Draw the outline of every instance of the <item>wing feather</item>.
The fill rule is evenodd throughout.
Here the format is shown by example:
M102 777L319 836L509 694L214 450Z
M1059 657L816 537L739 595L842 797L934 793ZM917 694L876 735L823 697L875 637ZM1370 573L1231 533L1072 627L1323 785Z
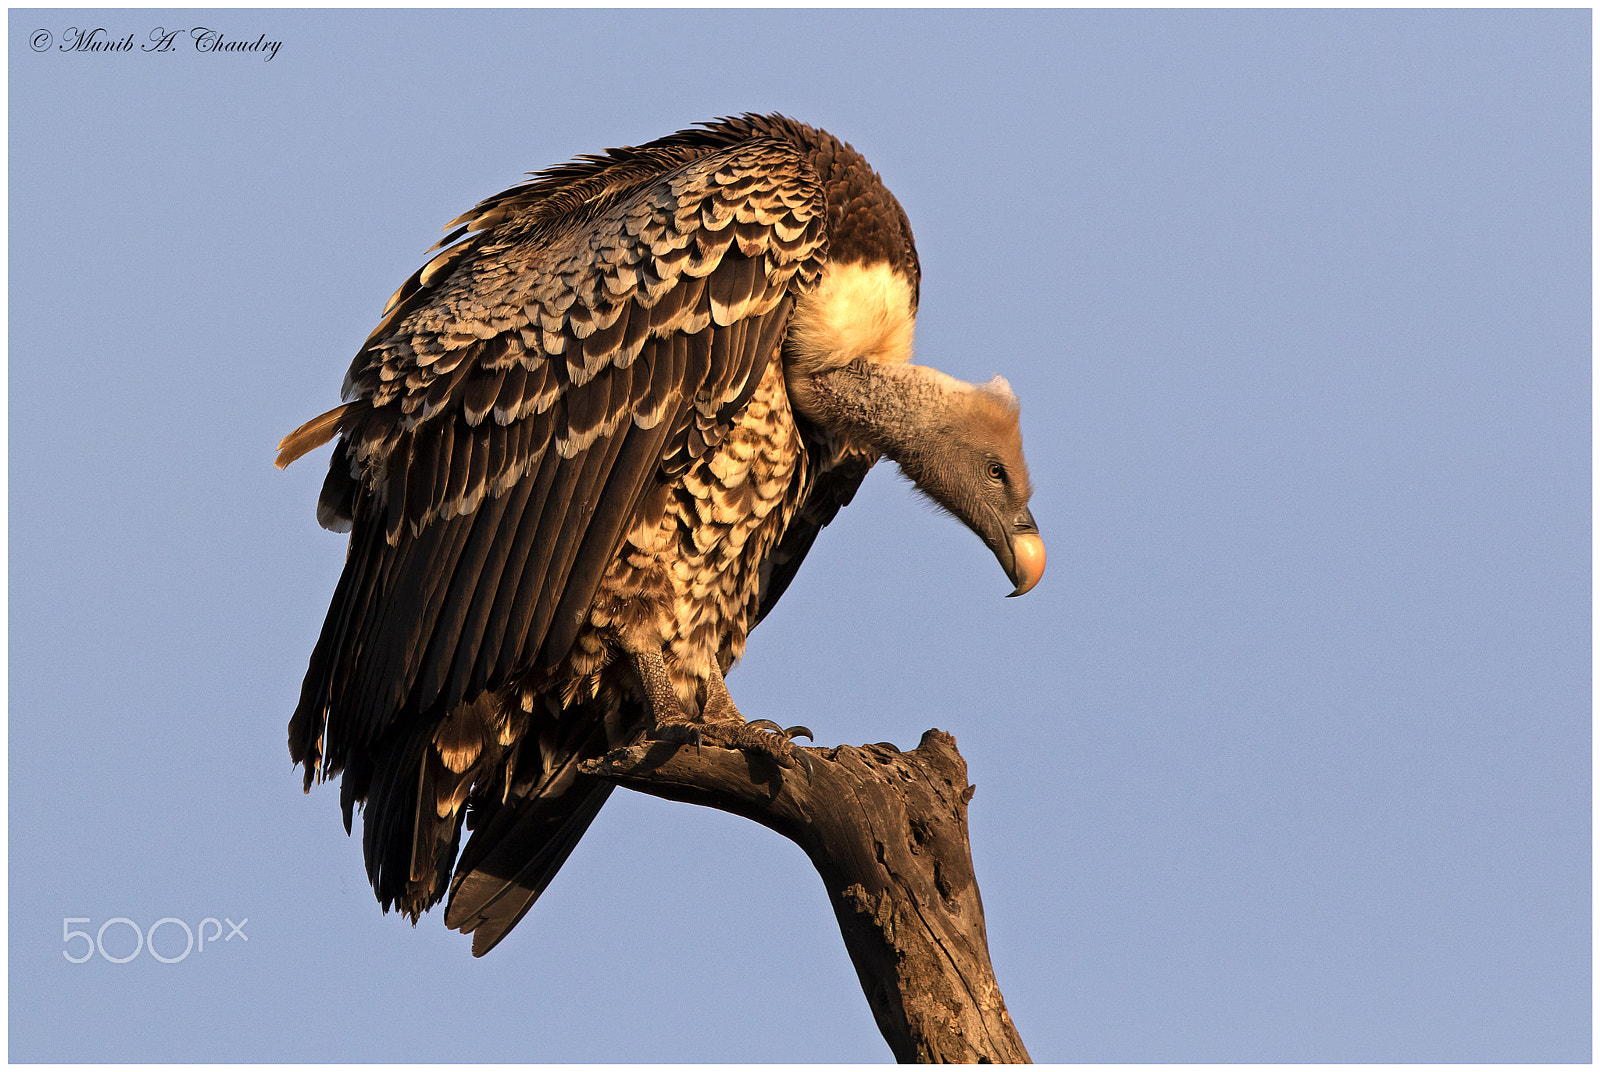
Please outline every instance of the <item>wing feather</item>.
M504 541L505 515L503 498L489 509L476 511L470 516L471 536L457 561L451 586L445 595L431 633L424 632L425 644L420 662L420 677L415 686L416 705L423 710L440 709L441 713L450 711L463 700L459 680L450 680L458 665L457 658L463 648L476 642L469 629L474 596L497 585L508 551Z
M494 408L509 377L509 370L502 368L490 370L486 368L469 379L464 388L462 404L464 416L469 426L477 427Z
M530 623L527 646L519 653L519 659L534 659L542 648L548 652L548 633L579 544L586 530L594 502L621 445L622 437L608 437L585 455L582 468L564 468L565 485L561 490L559 512L548 504L537 541L550 547L546 566L539 576L539 593ZM567 654L564 648L558 653L546 654L542 662L549 666ZM590 589L584 602L585 609L595 594Z
M538 507L521 512L510 546L508 567L516 581L501 586L494 594L495 600L485 641L485 651L494 655L486 680L504 680L515 668L531 623L533 604L537 597L542 579L535 566L532 570L528 564L536 545L536 537L550 489L561 459L551 450L535 478L531 473L529 482L536 490Z

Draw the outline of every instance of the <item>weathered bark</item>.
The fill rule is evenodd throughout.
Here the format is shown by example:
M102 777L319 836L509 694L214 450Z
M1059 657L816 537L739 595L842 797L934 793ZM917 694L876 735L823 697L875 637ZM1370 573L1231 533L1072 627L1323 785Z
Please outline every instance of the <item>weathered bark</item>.
M712 807L749 818L789 838L804 850L823 879L852 961L879 1026L897 1061L933 1063L1022 1063L1030 1060L998 990L989 956L983 912L971 861L966 813L973 791L952 736L930 729L914 751L904 753L886 744L806 750L811 770L781 769L766 756L707 745L698 748L654 741L615 751L590 768L590 772L650 795Z

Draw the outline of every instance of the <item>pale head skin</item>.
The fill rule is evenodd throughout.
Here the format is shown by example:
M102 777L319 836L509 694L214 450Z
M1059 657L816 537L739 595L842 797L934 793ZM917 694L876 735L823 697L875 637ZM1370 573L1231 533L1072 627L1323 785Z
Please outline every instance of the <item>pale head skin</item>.
M967 384L926 366L857 361L833 370L790 378L790 391L796 408L819 424L865 442L893 459L921 492L955 516L984 541L1014 584L1012 595L1022 595L1037 585L1045 568L1045 551L1028 504L1032 489L1023 453L1017 400L1002 379L982 385Z

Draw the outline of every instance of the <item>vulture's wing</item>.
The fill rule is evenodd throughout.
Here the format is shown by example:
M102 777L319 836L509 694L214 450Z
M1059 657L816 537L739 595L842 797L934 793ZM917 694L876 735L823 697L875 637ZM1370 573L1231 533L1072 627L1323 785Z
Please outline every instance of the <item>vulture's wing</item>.
M342 433L318 509L325 525L352 528L349 554L290 725L290 750L310 780L344 771L342 795L348 827L353 803L367 800L368 866L386 906L408 879L419 882L421 860L390 860L381 843L425 810L418 786L396 784L431 748L459 778L438 812L454 824L425 899L436 901L447 881L474 751L494 742L452 740L445 756L443 716L525 671L563 658L645 494L719 441L780 347L795 291L818 278L826 252L824 202L815 172L788 142L762 137L708 153L703 146L621 151L572 163L481 204L445 242L455 241L402 287L350 370L345 405L285 438L280 465Z

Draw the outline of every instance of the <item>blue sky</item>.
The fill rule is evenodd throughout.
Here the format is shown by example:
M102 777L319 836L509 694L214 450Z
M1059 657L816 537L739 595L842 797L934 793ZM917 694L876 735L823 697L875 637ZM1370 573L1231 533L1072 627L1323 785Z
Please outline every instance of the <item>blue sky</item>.
M316 528L323 454L281 473L270 466L277 439L337 401L340 377L392 290L418 265L440 226L479 199L576 153L649 139L701 119L775 109L852 141L906 205L924 269L917 359L971 381L1001 373L1021 397L1035 507L1052 568L1024 600L976 538L920 503L886 468L823 537L729 686L743 711L807 724L823 744L891 741L905 749L932 725L953 732L978 790L971 811L973 849L998 981L1038 1061L1588 1061L1590 1055L1590 16L1588 12L13 11L10 13L10 1057L14 1060L887 1061L815 874L789 843L734 817L618 792L541 903L488 959L432 916L415 928L381 915L340 825L335 789L300 794L283 728L344 554L342 538ZM175 962L67 962L64 932L126 921L244 919L243 934ZM262 52L61 53L74 26L144 43L158 26L282 46ZM133 948L128 924L110 924L103 942L115 958ZM182 950L176 923L156 934L169 958Z

